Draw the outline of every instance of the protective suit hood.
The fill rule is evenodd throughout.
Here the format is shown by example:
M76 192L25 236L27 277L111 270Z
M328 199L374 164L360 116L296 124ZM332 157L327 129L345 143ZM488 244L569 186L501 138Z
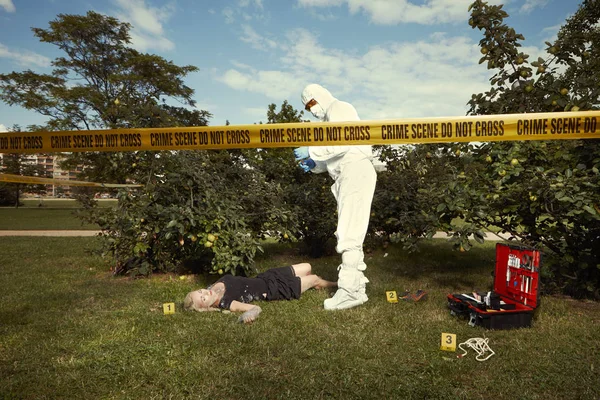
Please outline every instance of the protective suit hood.
M301 94L301 98L303 105L306 105L311 99L315 99L321 106L323 110L327 110L330 106L337 99L326 89L318 84L310 84L305 87Z

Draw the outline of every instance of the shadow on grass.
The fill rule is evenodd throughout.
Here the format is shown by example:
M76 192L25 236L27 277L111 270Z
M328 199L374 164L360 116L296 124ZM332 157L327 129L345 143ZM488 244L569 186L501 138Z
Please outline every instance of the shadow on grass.
M453 249L451 244L442 239L434 239L421 242L417 252L409 253L399 245L390 246L386 251L379 250L368 256L377 262L379 280L392 280L400 278L409 284L424 288L429 286L440 287L450 290L459 290L467 288L473 288L481 285L487 287L492 281L491 273L494 269L495 251L495 243L488 242L473 248L468 252L458 252Z
M461 252L455 251L450 243L443 239L422 240L417 252L410 253L403 249L401 244L392 244L386 249L380 248L365 254L365 261L368 267L366 273L372 284L380 286L399 279L408 286L422 288L430 286L439 287L450 290L459 290L481 286L482 290L490 285L493 280L491 273L494 269L495 257L495 242L487 242L482 245L477 245L467 252ZM260 270L301 262L310 262L313 266L313 271L326 279L335 280L337 276L337 268L341 260L341 256L335 253L318 258L310 258L304 254L301 247L292 243L267 242L263 244L264 253L256 257L256 268Z

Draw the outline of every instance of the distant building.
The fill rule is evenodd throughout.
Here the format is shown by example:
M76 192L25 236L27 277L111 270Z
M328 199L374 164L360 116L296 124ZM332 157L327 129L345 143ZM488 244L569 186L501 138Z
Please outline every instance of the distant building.
M46 154L26 154L22 156L22 163L29 165L37 165L45 172L39 176L50 178L66 180L78 180L78 174L82 171L82 167L78 166L75 170L65 170L60 167L59 163L65 159L62 155ZM46 195L55 197L64 195L69 197L71 194L71 187L63 185L45 185L46 189ZM0 153L0 160L3 160L4 154Z

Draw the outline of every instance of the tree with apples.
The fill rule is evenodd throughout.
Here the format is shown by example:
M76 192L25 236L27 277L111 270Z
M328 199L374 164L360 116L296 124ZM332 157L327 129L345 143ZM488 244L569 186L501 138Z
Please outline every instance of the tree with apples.
M445 145L383 150L383 158L389 167L385 174L380 174L372 219L372 234L385 232L387 237L404 242L407 248L415 248L419 240L441 230L448 233L457 250L468 251L473 244L471 240L483 242L485 229L494 228L544 252L543 276L546 290L557 290L574 296L600 298L600 144L598 140L564 140L560 141L535 141ZM480 42L482 58L478 61L496 73L490 79L491 87L487 92L473 95L469 103L469 115L548 112L573 112L598 109L600 104L600 0L584 0L576 13L568 19L558 33L556 42L546 42L546 56L535 59L520 50L524 37L504 23L508 15L501 7L477 0L469 8L471 16L468 24L484 33Z
M468 184L481 201L470 210L467 220L480 226L495 225L527 244L541 248L545 251L544 273L550 286L572 295L600 298L600 154L600 140L541 141L485 144L472 149L470 156L474 159ZM483 32L480 47L487 50L480 61L496 72L491 79L491 89L486 93L474 95L469 103L471 115L534 112L573 112L598 109L600 102L600 29L600 2L596 0L584 0L578 10L559 30L556 42L546 42L547 56L529 62L529 55L519 51L520 42L525 38L503 23L508 14L499 6L491 6L480 0L476 0L471 6L470 26Z
M337 221L335 213L331 211L336 209L335 200L330 190L331 181L327 174L308 174L302 171L294 160L292 148L270 148L272 149L248 150L244 152L248 157L248 164L262 172L268 180L282 188L284 202L295 218L288 225L288 231L279 233L280 238L300 241L304 244L305 250L312 257L322 256L327 250L327 245L330 239L334 238ZM278 112L276 104L269 104L267 112L267 124L278 123L309 122L303 119L304 111L298 111L285 100L281 105Z

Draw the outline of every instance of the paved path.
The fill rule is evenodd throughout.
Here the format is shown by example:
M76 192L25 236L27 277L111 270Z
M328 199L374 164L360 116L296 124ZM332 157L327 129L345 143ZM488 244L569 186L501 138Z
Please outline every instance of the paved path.
M51 236L60 237L88 237L97 235L101 231L87 230L0 230L0 236L44 236L53 237ZM494 241L507 240L510 235L502 235L502 238L488 232L485 240ZM434 238L448 238L447 234L443 232L439 232L434 235Z

